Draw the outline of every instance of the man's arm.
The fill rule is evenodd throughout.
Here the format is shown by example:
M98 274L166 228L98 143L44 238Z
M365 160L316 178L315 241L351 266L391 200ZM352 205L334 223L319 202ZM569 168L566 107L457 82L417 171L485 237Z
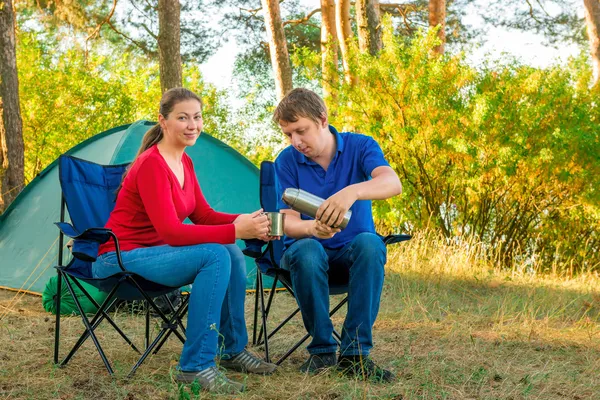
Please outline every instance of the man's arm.
M391 167L385 166L381 166L374 169L372 173L372 179L367 181L351 185L339 192L338 193L349 188L356 193L356 200L384 200L402 193L402 185L396 173Z
M289 209L281 209L280 212L286 214L284 226L284 232L286 236L298 239L309 237L317 237L323 239L328 239L332 237L341 230L340 229L330 227L316 220L302 220L299 212Z
M316 219L326 225L338 227L341 223L345 214L357 200L383 200L402 193L402 185L395 171L390 166L379 166L372 171L370 180L350 185L331 196L320 207L316 214Z

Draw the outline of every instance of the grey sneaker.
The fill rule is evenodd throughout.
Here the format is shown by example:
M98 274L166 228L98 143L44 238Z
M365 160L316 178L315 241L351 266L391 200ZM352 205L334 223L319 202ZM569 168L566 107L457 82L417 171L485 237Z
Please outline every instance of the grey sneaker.
M201 371L197 372L180 371L175 378L177 382L189 384L197 381L203 390L215 393L224 394L237 394L245 390L245 385L241 383L233 381L226 377L223 373L213 366Z
M272 374L277 369L277 365L270 363L264 361L247 350L244 350L230 359L221 359L219 365L224 368L242 372L266 375Z

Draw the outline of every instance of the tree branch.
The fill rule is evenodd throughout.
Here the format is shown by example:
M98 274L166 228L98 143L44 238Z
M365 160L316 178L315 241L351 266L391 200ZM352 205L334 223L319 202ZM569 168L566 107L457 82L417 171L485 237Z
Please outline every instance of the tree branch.
M87 47L87 42L92 39L98 36L99 32L103 25L108 23L113 15L116 8L117 2L117 0L113 0L113 6L106 18L102 21L86 39L86 49Z
M255 9L245 9L241 7L238 7L239 10L248 12L254 14L252 15L256 15L258 12L262 11L262 7ZM284 0L279 0L279 4L283 3Z
M531 0L526 0L526 1L529 6L529 13L532 19L534 19L536 22L541 24L541 21L540 21L536 18L534 14L534 10L532 5L530 1Z
M146 45L131 38L126 35L120 31L119 31L109 20L107 24L108 24L114 32L120 35L141 49L146 55L154 57L156 55L155 52L151 51Z
M302 18L294 20L290 20L283 22L283 26L285 26L289 24L295 24L293 25L301 24L308 21L314 14L321 12L321 8L319 8L312 11Z
M151 37L158 41L158 37L149 29L145 23L141 23L140 25L141 25Z

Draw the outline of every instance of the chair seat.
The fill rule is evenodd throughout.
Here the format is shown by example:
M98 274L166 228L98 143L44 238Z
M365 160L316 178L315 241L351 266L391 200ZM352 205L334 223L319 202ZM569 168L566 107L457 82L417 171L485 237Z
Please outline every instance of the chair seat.
M82 273L82 269L72 267L79 263L86 263L80 260L74 259L68 266L56 266L55 268L60 270L64 273L81 281L83 281L95 287L99 290L108 293L120 282L122 283L114 294L118 299L130 301L133 300L144 300L144 297L135 286L130 283L126 278L128 276L132 277L139 284L143 291L152 298L158 297L178 289L178 287L171 287L156 283L145 278L136 273L125 271L120 271L110 276L103 278L93 278L86 274ZM89 271L91 268L84 268L83 271Z

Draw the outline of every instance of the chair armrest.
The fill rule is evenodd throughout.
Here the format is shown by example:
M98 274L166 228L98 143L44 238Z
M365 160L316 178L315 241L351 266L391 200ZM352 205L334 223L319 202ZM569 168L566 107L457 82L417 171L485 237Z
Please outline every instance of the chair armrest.
M262 250L263 246L268 243L258 239L243 239L246 246L242 251L246 256L256 259L258 259L264 255L264 251Z
M107 241L110 237L111 230L107 228L99 228L97 227L89 228L82 232L77 231L71 224L64 222L56 222L55 224L63 234L75 240L84 240L93 241L99 243L103 243Z
M381 237L383 241L386 246L389 245L409 240L413 237L411 235L403 234L391 234L384 237L382 235Z
M117 255L118 265L122 271L126 271L122 263L118 241L116 236L110 229L106 228L95 227L89 228L82 232L77 231L71 224L64 222L56 222L55 224L65 236L71 237L74 240L71 252L73 256L81 260L89 262L94 262L97 258L99 245L106 242L112 238L114 242Z

